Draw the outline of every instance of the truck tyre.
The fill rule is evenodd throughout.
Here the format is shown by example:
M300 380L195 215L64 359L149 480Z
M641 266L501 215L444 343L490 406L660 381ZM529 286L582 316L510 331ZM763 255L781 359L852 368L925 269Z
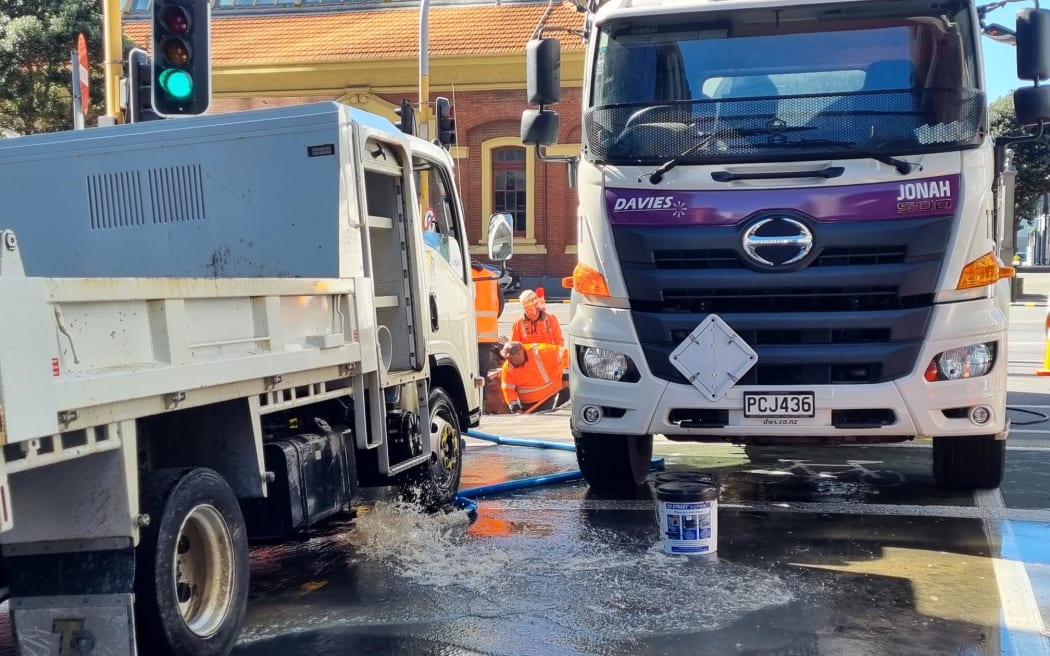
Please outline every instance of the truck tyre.
M409 471L403 479L401 486L402 497L409 501L420 505L427 510L434 510L451 502L459 488L463 464L462 437L456 406L447 391L439 386L431 390L429 397L431 456L429 462Z
M587 433L573 432L578 462L582 474L592 489L601 494L617 495L632 494L645 482L650 466L653 442L652 435L614 435Z
M135 604L138 653L161 656L225 656L233 649L245 613L249 581L249 555L246 530L237 499L224 479L209 468L159 470L144 476L142 488L142 511L149 514L150 524L142 529L136 556Z
M933 474L938 485L947 488L978 489L993 489L999 487L1004 476L1006 440L997 440L991 435L978 436L948 437L933 438Z

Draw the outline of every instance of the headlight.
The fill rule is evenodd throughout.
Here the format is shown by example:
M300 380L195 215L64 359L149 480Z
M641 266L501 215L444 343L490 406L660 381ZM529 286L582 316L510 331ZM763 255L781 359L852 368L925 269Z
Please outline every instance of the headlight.
M955 380L985 376L991 369L995 363L996 343L982 343L947 350L934 357L927 369L925 378L931 382L939 380Z
M587 377L603 380L629 382L636 382L639 378L638 373L631 359L623 353L601 348L582 346L577 346L577 357L583 372Z

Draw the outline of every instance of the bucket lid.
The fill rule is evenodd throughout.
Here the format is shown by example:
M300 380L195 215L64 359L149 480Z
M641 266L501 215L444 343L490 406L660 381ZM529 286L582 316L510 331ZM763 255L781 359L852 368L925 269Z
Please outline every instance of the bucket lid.
M717 499L718 489L713 485L708 483L692 481L673 481L656 486L657 497L660 501L687 502L711 501Z
M666 471L658 473L654 478L655 484L658 486L666 483L675 482L697 482L718 485L718 477L708 472L704 472L692 470L678 470L676 471Z

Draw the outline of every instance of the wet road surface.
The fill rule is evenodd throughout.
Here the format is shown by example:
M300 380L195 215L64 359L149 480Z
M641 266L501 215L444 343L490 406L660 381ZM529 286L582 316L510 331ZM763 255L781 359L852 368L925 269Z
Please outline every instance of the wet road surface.
M331 526L308 542L253 548L253 590L243 638L235 653L241 656L399 654L427 656L505 655L510 656L706 654L762 656L1050 655L1045 628L1050 612L1050 428L1043 419L1050 410L1049 379L1034 376L1043 359L1042 308L1020 308L1012 315L1010 371L1011 438L1002 490L974 494L939 490L930 475L930 442L868 447L743 447L656 441L667 468L712 472L720 478L717 553L705 556L669 556L660 547L652 486L630 499L597 498L580 481L479 499L477 520L470 524L462 513L425 517L380 502L356 521ZM576 469L574 453L497 445L468 438L463 488ZM486 417L480 430L496 434L570 442L565 411L539 417Z
M834 449L760 449L662 442L658 447L670 469L687 467L716 473L722 478L717 553L702 557L666 556L660 546L651 488L630 499L598 499L581 483L521 491L480 502L477 521L469 525L461 513L427 518L382 504L355 524L336 527L306 543L253 550L253 596L240 654L419 654L423 655L694 654L802 655L831 654L1036 654L1031 643L1046 646L1031 612L1047 611L1046 599L1030 599L1011 617L1003 611L1020 592L1002 569L1021 560L1045 568L1045 523L1025 520L1023 509L985 508L970 494L951 495L935 488L928 470L929 449L893 447ZM470 441L464 487L576 468L573 453L484 444ZM1003 528L1010 529L1013 553L1003 553Z
M1043 308L1014 307L1010 340L1010 403L1013 422L1002 489L974 494L937 489L930 473L930 442L868 447L743 447L657 441L656 450L667 468L712 472L720 478L717 553L704 556L669 556L660 546L652 487L626 500L597 497L580 481L478 499L477 520L471 523L463 512L425 516L382 501L363 508L359 517L331 523L305 540L252 547L252 580L248 613L236 656L475 656L677 655L800 656L993 656L1050 656L1045 628L1050 620L1050 436L1050 379L1034 376L1044 358ZM462 488L577 469L572 452L501 446L468 437ZM481 429L494 434L570 442L566 411L536 417L485 417ZM13 653L4 612L0 618L0 656Z

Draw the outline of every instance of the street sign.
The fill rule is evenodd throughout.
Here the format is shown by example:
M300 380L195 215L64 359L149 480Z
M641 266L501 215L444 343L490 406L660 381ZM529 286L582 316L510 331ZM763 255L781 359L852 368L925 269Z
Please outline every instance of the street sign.
M77 45L77 58L79 69L79 75L80 97L82 111L85 116L87 115L90 103L89 84L89 76L88 57L86 41L83 34L79 34Z

